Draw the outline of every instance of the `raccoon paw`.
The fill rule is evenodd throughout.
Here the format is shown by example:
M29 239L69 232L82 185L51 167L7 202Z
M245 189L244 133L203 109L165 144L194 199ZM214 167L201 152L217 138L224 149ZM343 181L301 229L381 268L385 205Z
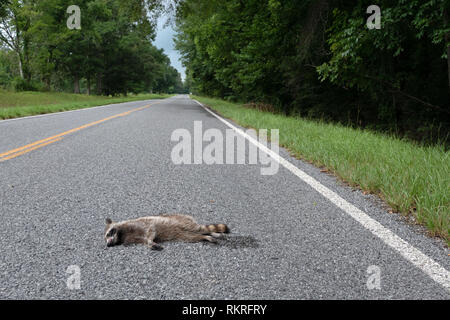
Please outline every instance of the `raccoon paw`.
M225 236L221 233L216 233L214 232L210 234L212 237L217 238L222 238Z
M204 240L209 242L212 243L217 243L217 241L214 237L210 236L206 236L205 235Z
M163 250L163 247L158 244L154 243L155 244L149 245L152 250L160 251Z

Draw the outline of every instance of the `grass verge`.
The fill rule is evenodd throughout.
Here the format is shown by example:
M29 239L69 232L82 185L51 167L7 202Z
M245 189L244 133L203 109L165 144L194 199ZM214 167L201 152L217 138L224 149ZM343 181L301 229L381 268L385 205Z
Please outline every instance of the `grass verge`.
M327 169L352 186L360 188L365 192L377 194L396 212L406 215L412 214L417 222L427 227L431 235L443 237L450 246L449 230L450 226L450 163L449 152L440 146L427 147L378 133L308 120L296 117L289 117L248 108L241 104L230 103L223 100L194 96L197 100L210 107L226 118L232 119L243 127L259 129L279 129L280 137L280 145L286 148L295 156Z
M148 94L132 95L125 97L111 97L63 93L51 92L46 93L38 92L18 92L0 91L0 119L8 119L36 115L50 113L80 109L103 105L143 100L168 98L173 95L159 94Z

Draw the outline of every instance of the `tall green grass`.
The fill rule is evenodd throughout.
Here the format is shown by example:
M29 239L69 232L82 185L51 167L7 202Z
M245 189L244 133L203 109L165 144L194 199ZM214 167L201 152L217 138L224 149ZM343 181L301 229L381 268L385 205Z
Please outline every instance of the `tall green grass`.
M278 129L280 133L280 144L288 149L297 157L325 167L346 182L367 192L377 194L389 204L395 212L399 212L405 215L413 214L418 222L428 228L431 234L442 237L450 244L449 230L450 226L450 162L449 153L443 146L424 146L378 133L350 128L339 125L318 122L295 117L288 117L248 108L240 104L229 103L221 100L201 97L194 98L209 106L225 117L232 119L244 127Z
M7 119L28 116L79 109L102 105L142 100L167 98L172 95L156 94L145 94L116 97L92 96L76 94L49 92L20 92L0 91L0 119Z

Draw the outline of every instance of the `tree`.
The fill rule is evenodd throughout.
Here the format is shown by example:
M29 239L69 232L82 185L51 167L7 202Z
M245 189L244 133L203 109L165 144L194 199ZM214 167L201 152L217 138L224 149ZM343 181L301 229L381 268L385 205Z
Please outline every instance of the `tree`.
M156 90L163 91L176 90L180 85L179 76L175 69L170 67L170 62L166 55L151 44L155 36L155 19L164 9L162 0L81 0L76 2L81 11L81 29L70 30L65 24L69 14L65 11L73 3L69 0L12 0L0 7L0 43L17 56L19 75L29 83L32 79L40 88L42 83L47 90L51 90L53 81L53 87L65 89L70 85L75 93L86 92L90 94L94 86L97 94L113 95ZM32 89L31 84L20 88Z
M29 58L30 54L29 50L30 38L27 30L30 28L30 23L33 10L34 2L30 0L26 1L16 0L10 0L6 6L2 6L2 14L0 17L0 40L8 47L16 53L18 62L20 77L29 81L31 78L29 63Z
M391 132L417 139L430 139L450 126L448 106L450 72L449 44L450 30L448 20L449 0L412 1L402 0L396 2L385 0L378 3L382 10L382 30L369 30L366 25L368 1L360 0L352 3L334 0L265 0L261 1L217 0L185 0L178 4L176 15L177 35L176 47L181 53L194 91L203 94L247 102L269 104L273 110L287 114L304 115L356 126Z

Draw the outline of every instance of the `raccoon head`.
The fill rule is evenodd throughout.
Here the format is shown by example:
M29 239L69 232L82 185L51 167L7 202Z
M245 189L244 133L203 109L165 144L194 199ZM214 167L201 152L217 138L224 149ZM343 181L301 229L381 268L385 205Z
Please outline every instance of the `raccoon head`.
M118 245L121 243L120 236L120 231L118 227L113 223L111 219L107 218L106 221L105 233L104 237L106 242L106 245L109 247L113 246Z

